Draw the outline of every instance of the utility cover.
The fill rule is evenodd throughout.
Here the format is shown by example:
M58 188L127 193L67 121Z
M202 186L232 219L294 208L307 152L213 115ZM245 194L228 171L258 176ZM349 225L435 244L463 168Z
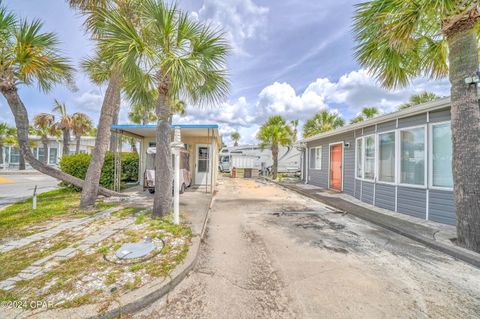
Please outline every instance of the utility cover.
M134 243L125 243L117 250L116 255L119 259L130 259L139 258L147 255L156 248L156 245L150 241L145 240L140 242Z

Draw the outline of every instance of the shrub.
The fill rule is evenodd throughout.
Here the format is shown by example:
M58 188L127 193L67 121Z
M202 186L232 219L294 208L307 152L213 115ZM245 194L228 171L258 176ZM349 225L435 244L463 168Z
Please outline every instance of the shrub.
M62 156L59 164L62 171L66 173L84 180L86 175L91 158L91 154L73 154ZM134 153L121 153L122 168L121 179L122 182L134 182L138 180L138 155ZM106 188L113 189L114 179L114 162L115 158L113 152L107 152L101 174L100 181L100 185ZM68 187L79 191L80 188L70 185L64 185Z

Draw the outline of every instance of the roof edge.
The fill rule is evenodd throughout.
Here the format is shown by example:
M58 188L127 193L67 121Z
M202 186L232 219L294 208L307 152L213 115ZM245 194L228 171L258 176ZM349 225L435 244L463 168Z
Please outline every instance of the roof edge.
M171 124L170 127L173 128L178 128L176 127L185 128L205 128L218 129L220 125L216 124ZM112 125L111 129L119 129L140 128L144 128L148 129L152 128L156 128L156 125L152 124L145 125L137 124L115 124L117 125Z
M344 126L328 132L322 133L306 138L298 140L298 143L302 143L309 142L343 133L373 125L390 121L394 119L407 117L412 116L426 112L451 106L450 96L448 97L425 103L421 104L402 110L393 112L378 116L368 120L357 123Z

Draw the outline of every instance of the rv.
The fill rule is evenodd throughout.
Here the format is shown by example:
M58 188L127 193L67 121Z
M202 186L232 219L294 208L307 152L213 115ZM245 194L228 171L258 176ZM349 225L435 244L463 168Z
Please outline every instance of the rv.
M259 145L245 145L243 146L225 147L220 150L219 155L219 170L222 172L230 172L233 164L232 160L232 156L247 156L250 158L254 158L254 168L265 173L270 173L273 163L271 148L267 146L262 149ZM300 172L301 168L300 166L301 162L301 152L296 147L290 146L285 147L279 146L278 167L278 172L283 173L293 173Z

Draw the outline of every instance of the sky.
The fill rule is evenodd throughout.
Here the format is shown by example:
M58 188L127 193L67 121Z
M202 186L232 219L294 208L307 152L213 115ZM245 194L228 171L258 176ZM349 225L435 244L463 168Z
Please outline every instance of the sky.
M337 111L347 121L354 117L364 107L376 106L384 112L392 112L412 94L427 90L442 96L448 96L450 88L448 79L434 81L422 78L414 79L410 86L397 90L384 90L368 72L354 60L355 42L351 29L354 4L360 1L344 0L302 1L294 0L178 0L179 7L190 12L192 18L217 25L224 29L232 50L228 60L228 67L231 90L227 99L219 105L202 108L188 105L186 117L175 117L174 123L218 123L227 145L231 143L229 133L239 131L241 135L240 144L256 143L256 133L259 127L269 116L279 114L289 121L297 118L300 122L300 131L304 121L322 109ZM77 68L80 61L93 53L93 46L82 27L83 18L68 7L64 0L3 0L3 4L22 18L39 19L44 22L44 31L55 31L61 41L60 49ZM86 112L97 122L105 89L90 82L85 74L78 70L76 74L76 90L63 86L58 86L48 93L42 93L35 87L21 87L19 91L31 117L41 112L52 112L54 98L66 102L69 112ZM13 124L13 117L3 96L0 100L0 120ZM125 100L122 104L119 123L128 123L129 102Z

